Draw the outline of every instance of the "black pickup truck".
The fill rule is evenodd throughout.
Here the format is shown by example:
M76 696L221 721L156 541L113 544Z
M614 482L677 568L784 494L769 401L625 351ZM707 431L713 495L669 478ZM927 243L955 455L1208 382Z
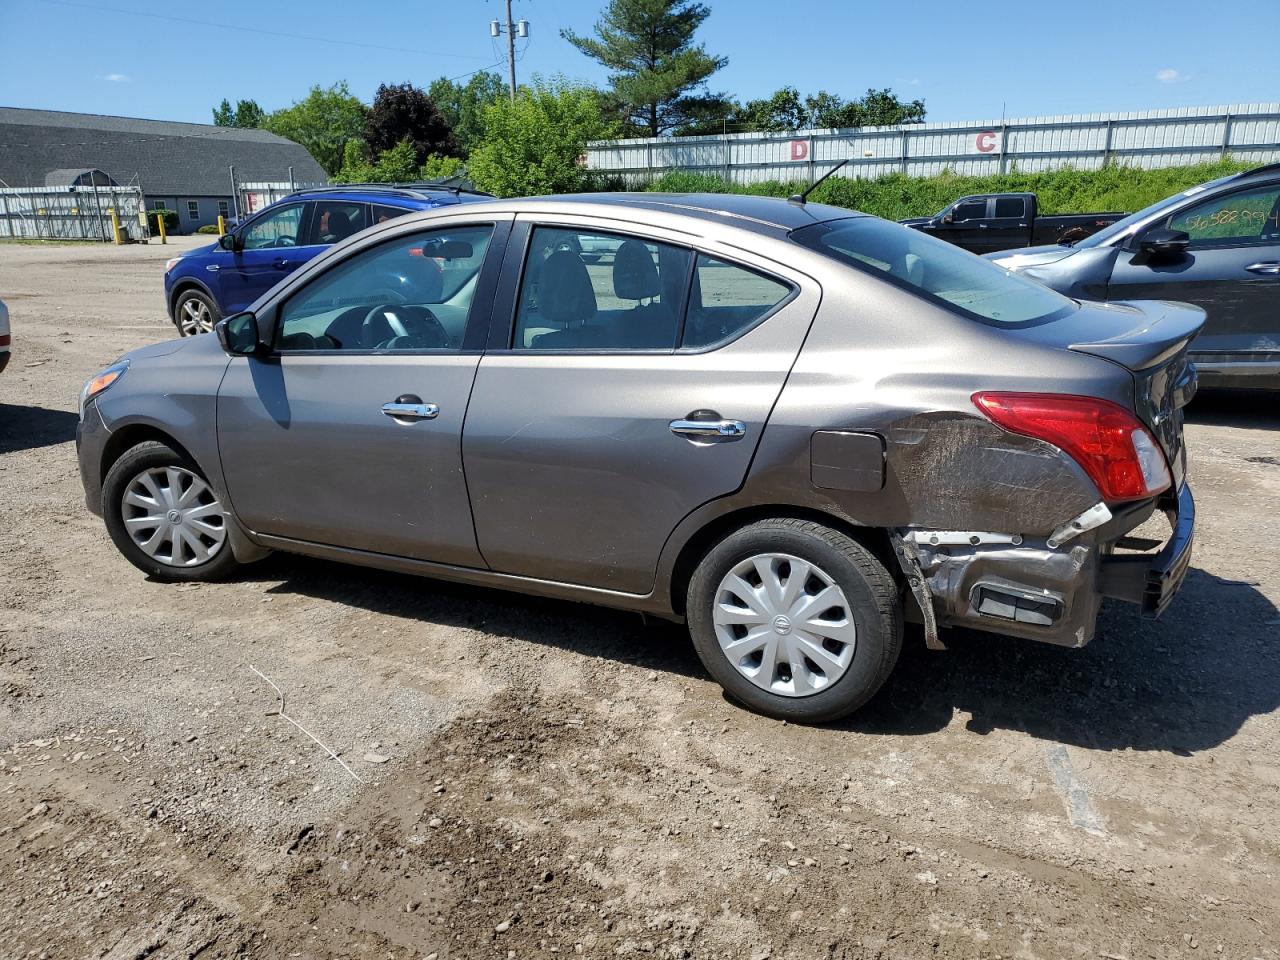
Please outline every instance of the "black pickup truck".
M1095 213L1047 216L1038 215L1036 194L1032 193L1004 193L962 197L933 217L903 219L901 223L979 254L1022 247L1074 243L1123 218L1124 213Z

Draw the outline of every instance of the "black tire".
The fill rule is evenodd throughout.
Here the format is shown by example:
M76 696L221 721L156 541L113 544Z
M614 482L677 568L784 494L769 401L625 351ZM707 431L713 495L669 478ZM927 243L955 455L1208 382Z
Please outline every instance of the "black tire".
M221 545L208 561L190 566L172 566L148 555L133 540L125 525L123 497L130 484L143 473L154 468L178 467L195 475L207 484L207 478L194 461L161 442L147 441L130 448L112 465L105 479L103 489L103 515L110 538L128 561L154 579L169 582L211 581L225 578L240 566L232 553L229 530L225 535ZM223 525L230 525L230 519L223 519Z
M812 521L782 518L754 522L725 537L703 557L688 585L686 615L691 637L702 663L733 699L758 713L795 722L824 723L844 717L864 705L887 680L899 656L903 635L901 601L897 585L885 566L864 547L842 532ZM722 652L712 617L716 593L723 578L738 564L761 553L785 553L817 565L843 592L856 629L853 657L845 672L827 687L806 696L788 696L769 692L745 677Z
M173 321L181 337L192 336L212 331L213 327L222 317L220 310L213 299L198 289L192 288L180 293L174 304ZM207 315L207 326L205 321Z

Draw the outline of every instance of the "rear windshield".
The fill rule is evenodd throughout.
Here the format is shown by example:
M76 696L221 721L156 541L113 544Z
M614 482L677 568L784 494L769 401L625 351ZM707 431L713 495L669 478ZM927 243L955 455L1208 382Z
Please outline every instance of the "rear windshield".
M869 272L983 322L1003 326L1019 326L1051 321L1075 309L1074 302L1033 280L1015 274L958 247L894 223L868 216L827 222L796 230L791 236L802 245Z

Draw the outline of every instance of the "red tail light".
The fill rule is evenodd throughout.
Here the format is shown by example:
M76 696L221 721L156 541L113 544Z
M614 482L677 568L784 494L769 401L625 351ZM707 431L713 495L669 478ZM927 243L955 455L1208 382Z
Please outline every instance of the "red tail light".
M981 392L973 395L972 401L988 418L1008 431L1042 440L1057 446L1073 458L1094 481L1104 501L1115 503L1152 496L1170 486L1171 479L1165 458L1152 435L1131 412L1116 404L1098 398L1057 394Z

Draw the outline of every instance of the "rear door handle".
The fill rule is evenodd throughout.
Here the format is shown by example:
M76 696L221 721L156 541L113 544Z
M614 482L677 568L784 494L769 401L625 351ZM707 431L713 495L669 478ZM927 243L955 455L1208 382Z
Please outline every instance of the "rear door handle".
M1268 262L1259 262L1249 265L1245 269L1250 272L1267 275L1280 275L1280 262L1272 261Z
M725 419L709 420L678 419L670 422L669 426L672 433L685 438L721 441L730 441L742 438L746 432L746 426L742 421Z

